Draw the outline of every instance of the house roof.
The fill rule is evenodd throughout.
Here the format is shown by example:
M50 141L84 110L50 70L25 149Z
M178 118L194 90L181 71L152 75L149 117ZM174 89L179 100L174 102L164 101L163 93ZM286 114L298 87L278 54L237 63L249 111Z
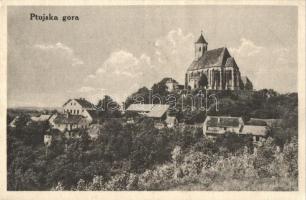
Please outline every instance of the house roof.
M17 116L10 122L9 126L14 127L16 127L16 123L19 119L19 116Z
M201 43L208 44L206 40L204 38L202 34L201 34L197 41L194 43Z
M265 119L255 118L251 118L250 121L254 120L252 121L257 120L264 121L266 124L267 125L271 127L273 126L278 127L280 127L283 121L283 119Z
M158 118L162 117L167 111L169 109L169 105L158 104L154 104L154 106L152 108L150 112L145 114L147 117Z
M257 136L266 136L267 134L267 126L250 125L245 125L243 128L242 133L245 134L251 134Z
M80 115L59 115L54 119L54 123L57 124L76 124L80 122L81 120L85 118L86 117L84 117Z
M208 116L206 120L206 124L207 126L216 127L237 127L241 124L242 120L240 117L236 117L220 116Z
M77 99L69 99L63 106L67 105L70 101L74 100L79 103L82 107L82 108L87 109L91 109L95 106L90 102L88 101L84 98L79 98Z
M169 109L169 105L163 104L132 104L128 107L127 111L142 112L145 116L153 118L159 118L163 116L167 111Z
M251 118L247 123L246 121L246 125L261 126L267 126L267 125L266 121L261 119Z
M80 99L74 99L84 108L93 108L94 105L90 102L83 98L78 98Z
M147 112L151 111L151 110L154 105L155 104L131 104L127 109L127 111L131 111L142 112Z
M31 116L31 120L36 122L40 122L49 120L52 115L47 115L43 114L37 117L33 116L32 118Z
M226 47L222 47L222 48L215 49L204 52L204 54L198 59L196 59L192 62L187 71L191 71L201 69L207 68L215 66L221 66L226 64L227 59L231 57Z

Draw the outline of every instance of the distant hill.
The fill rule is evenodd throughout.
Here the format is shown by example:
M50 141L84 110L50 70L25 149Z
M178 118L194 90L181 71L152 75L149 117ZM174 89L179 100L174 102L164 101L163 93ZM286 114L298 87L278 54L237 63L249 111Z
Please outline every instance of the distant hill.
M12 107L7 109L10 110L14 110L19 111L17 110L30 111L50 111L55 110L60 111L61 109L61 107L39 107L31 106L33 107L28 106L30 107Z

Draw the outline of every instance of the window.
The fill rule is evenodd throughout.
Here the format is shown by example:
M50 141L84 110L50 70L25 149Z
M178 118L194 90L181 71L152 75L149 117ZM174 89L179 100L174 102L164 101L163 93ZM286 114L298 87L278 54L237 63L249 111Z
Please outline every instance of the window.
M79 110L77 110L77 114L79 114Z
M71 104L72 106L72 101Z
M201 51L201 47L199 47L199 51Z

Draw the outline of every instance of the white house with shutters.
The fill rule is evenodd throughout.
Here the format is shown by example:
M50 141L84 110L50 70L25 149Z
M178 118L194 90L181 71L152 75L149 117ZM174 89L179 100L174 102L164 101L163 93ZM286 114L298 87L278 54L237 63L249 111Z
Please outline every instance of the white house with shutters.
M86 118L89 122L90 124L93 120L93 112L96 110L94 105L85 99L84 98L80 98L78 99L69 99L63 106L63 112L72 115L80 115Z

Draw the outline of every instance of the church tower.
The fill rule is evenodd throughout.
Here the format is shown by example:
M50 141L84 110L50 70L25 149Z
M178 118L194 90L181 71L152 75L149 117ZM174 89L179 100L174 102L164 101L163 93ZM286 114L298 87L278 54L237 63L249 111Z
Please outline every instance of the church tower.
M208 44L206 41L203 36L202 32L201 30L201 34L199 38L195 43L195 57L197 61L207 50L207 46Z

